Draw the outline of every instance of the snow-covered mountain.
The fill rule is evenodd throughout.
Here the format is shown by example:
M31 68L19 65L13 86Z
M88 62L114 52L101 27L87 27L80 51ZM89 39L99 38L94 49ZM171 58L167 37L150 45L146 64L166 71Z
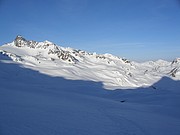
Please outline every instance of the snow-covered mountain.
M48 41L41 42L29 41L19 36L12 42L0 47L0 135L180 135L180 93L179 68L180 59L176 59L172 62L169 62L161 60L154 62L137 63L126 59L119 58L109 54L99 55L94 53L92 54L84 51L60 47ZM105 88L114 89L120 89L111 91Z
M103 54L89 53L85 51L69 48L61 47L49 41L39 42L28 40L21 36L17 36L13 42L0 46L0 53L9 57L15 62L20 64L24 67L39 71L39 72L53 76L63 77L67 79L78 80L88 80L98 82L102 82L105 88L110 89L126 88L147 87L152 85L165 76L169 77L175 80L180 80L180 58L175 59L173 62L169 62L162 60L155 61L150 61L142 63L139 63L122 58L117 57L110 54Z

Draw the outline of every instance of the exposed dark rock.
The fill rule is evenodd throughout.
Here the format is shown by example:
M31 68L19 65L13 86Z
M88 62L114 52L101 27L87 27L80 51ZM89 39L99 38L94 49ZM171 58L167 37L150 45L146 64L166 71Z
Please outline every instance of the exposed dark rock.
M127 100L122 100L119 102L123 103Z
M130 61L124 58L121 59L126 63L130 63Z
M158 89L154 86L150 86L154 89Z
M170 72L169 74L173 77L176 77L176 74L178 70L178 68L173 68Z
M15 46L20 47L25 46L27 43L26 39L21 36L18 35L15 39L14 41L15 45Z

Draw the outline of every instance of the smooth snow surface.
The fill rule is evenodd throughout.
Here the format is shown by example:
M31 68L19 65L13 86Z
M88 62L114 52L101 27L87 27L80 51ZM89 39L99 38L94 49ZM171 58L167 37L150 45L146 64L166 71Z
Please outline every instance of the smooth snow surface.
M84 52L71 53L74 49L66 48L68 52L64 52L64 48L60 48L61 52L56 51L56 53L48 54L49 50L43 48L39 44L44 45L45 42L37 43L32 42L37 46L31 49L26 43L24 39L20 47L15 46L14 42L10 44L0 47L0 135L90 135L180 135L180 92L179 69L179 58L170 63L162 60L156 62L136 63L107 54L103 55L91 54ZM112 89L118 88L117 90L109 91L105 87ZM46 40L46 43L50 44L52 43Z

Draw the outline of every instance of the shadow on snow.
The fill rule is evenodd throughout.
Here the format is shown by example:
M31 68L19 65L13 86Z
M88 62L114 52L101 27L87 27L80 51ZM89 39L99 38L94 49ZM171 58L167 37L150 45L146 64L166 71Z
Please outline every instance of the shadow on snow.
M147 88L139 88L131 90L119 90L109 91L103 88L102 82L98 82L78 80L68 80L61 77L54 77L46 75L30 69L24 68L17 64L2 62L0 61L0 135L21 134L27 134L25 135L37 134L41 135L48 134L95 134L99 135L112 134L129 134L128 128L133 129L135 134L145 134L145 132L140 130L139 127L134 125L128 121L120 118L118 114L115 109L111 113L108 109L117 108L121 107L122 104L131 103L144 103L149 104L162 102L160 99L166 100L164 104L173 104L175 103L180 105L179 100L177 101L172 100L174 95L179 94L180 88L180 81L175 81L167 77L164 77L153 85ZM171 99L171 103L167 99L169 93L173 93ZM0 59L9 60L5 57L1 56ZM123 111L122 107L121 111Z

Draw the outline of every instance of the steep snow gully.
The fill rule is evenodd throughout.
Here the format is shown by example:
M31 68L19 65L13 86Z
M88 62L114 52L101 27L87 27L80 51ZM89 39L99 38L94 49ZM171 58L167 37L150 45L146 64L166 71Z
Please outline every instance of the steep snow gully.
M46 49L36 50L36 48L40 44L36 42L35 49L28 46L30 41L23 39L29 43L22 43L21 47L15 46L14 42L0 47L1 52L0 55L0 135L70 135L74 134L79 135L180 135L180 91L179 70L179 59L177 59L169 65L169 63L164 61L141 63L136 63L110 55L87 54L84 51L80 56L79 52L75 55L71 55L72 49L68 48L70 52L63 51L54 55L48 54ZM123 83L113 83L113 75L118 75L125 79L128 85L120 85ZM116 64L110 65L107 69L108 61L112 63L116 60ZM121 65L120 69L124 71L117 71L117 65ZM105 71L105 75L101 77L101 70ZM86 71L80 73L78 72L90 69L90 74ZM146 75L141 75L143 70L147 71ZM149 85L140 85L141 81ZM129 69L127 73L124 72L128 67ZM132 78L136 80L131 84ZM112 89L117 90L107 90L106 87ZM137 75L140 80L137 79L134 75ZM109 70L113 70L114 74L111 71L107 72ZM153 81L154 77L157 80ZM50 41L45 42L49 44ZM61 53L68 53L67 55ZM141 68L141 71L137 70ZM97 75L95 72L97 69ZM79 74L79 76L73 77ZM34 40L33 45L35 44Z

